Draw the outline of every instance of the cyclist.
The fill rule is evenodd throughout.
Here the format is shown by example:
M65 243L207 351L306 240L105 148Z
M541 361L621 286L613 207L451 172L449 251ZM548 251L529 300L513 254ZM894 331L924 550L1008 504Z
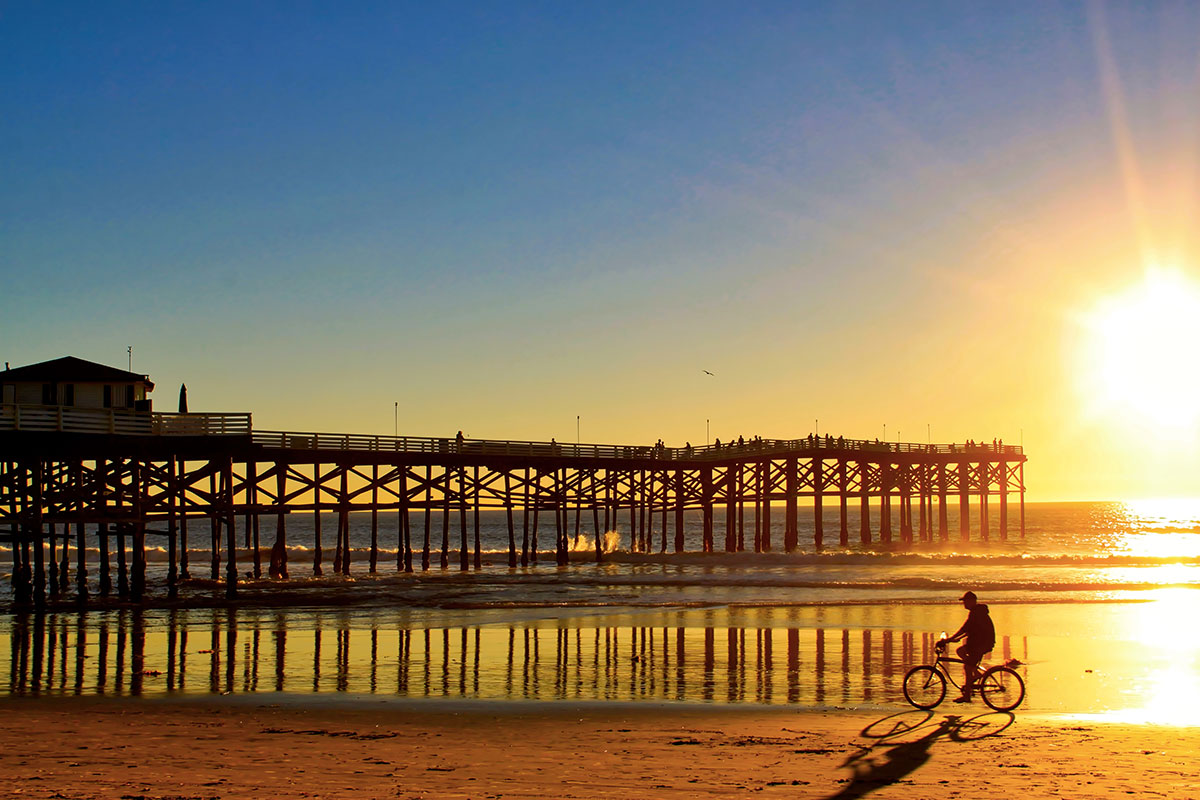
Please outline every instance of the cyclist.
M956 651L964 664L964 684L962 695L953 701L960 703L970 702L974 683L979 673L978 666L983 656L993 649L995 642L995 630L986 604L979 603L974 591L968 591L959 599L968 611L968 617L960 629L946 641L955 642L965 638L965 644Z

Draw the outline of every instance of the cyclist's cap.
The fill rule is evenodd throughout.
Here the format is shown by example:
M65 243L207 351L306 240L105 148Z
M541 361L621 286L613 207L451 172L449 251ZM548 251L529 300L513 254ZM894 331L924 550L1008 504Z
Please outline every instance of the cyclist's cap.
M963 596L959 598L959 601L963 601L968 599L975 600L977 599L976 594L972 591L967 591Z

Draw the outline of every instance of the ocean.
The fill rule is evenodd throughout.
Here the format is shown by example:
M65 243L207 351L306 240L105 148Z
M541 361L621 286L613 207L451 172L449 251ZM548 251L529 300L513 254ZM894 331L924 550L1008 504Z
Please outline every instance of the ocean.
M1012 507L1008 537L1001 540L998 515L993 507L989 541L978 541L978 508L970 542L960 542L953 512L948 542L879 545L857 543L858 519L852 512L850 546L813 547L811 509L801 509L800 549L793 553L699 553L700 515L687 516L687 553L659 553L661 530L655 524L653 552L629 553L628 519L607 534L608 551L597 564L589 515L585 514L569 567L557 567L546 548L554 539L552 524L539 526L539 564L509 569L507 521L502 511L481 514L482 570L459 570L457 514L449 521L449 568L439 568L442 528L438 514L431 519L431 571L420 571L423 518L413 514L415 574L396 572L397 515L381 513L377 518L378 572L368 573L372 522L370 513L351 516L351 576L332 575L333 516L322 519L325 576L312 576L312 516L288 519L289 581L243 578L236 608L224 607L222 583L212 579L207 552L193 549L180 603L168 608L121 607L89 612L10 613L0 617L0 651L11 653L9 674L0 669L0 694L232 695L292 700L336 697L410 702L454 699L471 701L680 702L870 708L904 704L899 683L907 667L930 660L936 635L957 629L965 613L956 598L969 587L990 607L1000 635L992 662L1017 660L1030 688L1023 709L1047 712L1153 716L1157 722L1200 707L1200 643L1177 626L1200 609L1200 501L1029 503L1023 539ZM165 595L165 547L152 549L148 574L151 595ZM837 508L825 518L826 541L837 541ZM263 550L274 541L274 520L262 519ZM209 537L208 525L190 524L192 545ZM782 544L782 513L774 513L773 544ZM244 551L238 557L243 574L251 567ZM725 541L719 513L715 541Z
M701 514L690 511L685 518L685 553L673 553L673 519L664 548L660 516L656 518L649 552L631 552L628 515L605 533L605 554L597 564L590 513L584 513L578 538L570 518L571 568L557 569L553 558L554 524L544 513L531 537L540 550L537 566L508 568L508 524L503 510L480 512L481 570L460 571L461 532L459 514L451 513L446 532L446 569L441 568L443 524L439 511L430 518L430 571L420 570L425 515L415 512L410 520L415 574L396 574L400 522L396 513L380 512L374 522L378 552L376 574L369 574L372 514L350 514L351 579L333 575L336 514L322 514L322 580L314 577L315 532L311 513L287 518L289 582L252 578L252 552L239 546L238 560L246 601L255 604L369 605L402 602L430 607L631 604L653 606L729 604L746 606L852 602L921 602L965 586L1008 602L1133 599L1152 589L1200 586L1200 501L1173 500L1133 502L1028 503L1025 537L1021 537L1015 509L1010 510L1008 538L1001 538L998 511L992 507L989 541L980 541L978 516L972 518L971 542L960 540L956 509L949 510L949 539L907 544L859 543L857 509L849 509L849 546L838 547L838 510L825 509L825 547L814 547L811 509L801 509L798 551L783 553L783 513L772 513L772 552L701 553ZM214 574L208 543L212 535L206 519L189 522L189 573L193 579L182 588L185 600L202 605L226 572L223 560ZM149 595L165 594L167 548L163 536L147 533ZM275 534L275 518L265 515L260 522L261 565L264 573ZM98 561L94 533L89 530L87 559L94 592ZM467 547L473 564L474 518L466 515ZM719 548L724 542L724 513L714 521L714 539ZM514 523L517 549L522 545L522 519L518 512ZM236 540L246 545L243 518L238 518ZM752 547L752 519L746 519L747 547ZM0 564L10 560L3 547ZM116 557L109 560L115 577Z

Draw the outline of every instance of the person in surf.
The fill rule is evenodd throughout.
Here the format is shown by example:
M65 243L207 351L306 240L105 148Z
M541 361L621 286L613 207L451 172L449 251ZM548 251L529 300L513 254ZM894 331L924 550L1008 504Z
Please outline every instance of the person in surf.
M968 617L959 630L946 641L954 642L966 639L965 644L957 650L957 655L963 660L965 681L962 693L954 702L962 703L971 702L974 683L979 673L978 666L983 657L994 648L995 640L995 629L989 614L988 606L978 602L976 594L972 591L968 591L959 599L968 611Z

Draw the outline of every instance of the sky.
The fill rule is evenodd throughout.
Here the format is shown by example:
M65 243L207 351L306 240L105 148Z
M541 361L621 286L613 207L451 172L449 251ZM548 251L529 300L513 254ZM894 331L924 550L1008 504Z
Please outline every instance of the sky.
M157 410L174 410L179 383L187 383L192 411L251 411L257 429L562 441L699 444L708 437L836 435L920 442L1003 441L1026 446L1031 500L1200 496L1200 382L1192 378L1200 335L1197 157L1200 126L1200 5L1185 3L507 3L0 3L0 359L20 366L68 354L124 368L151 375Z

